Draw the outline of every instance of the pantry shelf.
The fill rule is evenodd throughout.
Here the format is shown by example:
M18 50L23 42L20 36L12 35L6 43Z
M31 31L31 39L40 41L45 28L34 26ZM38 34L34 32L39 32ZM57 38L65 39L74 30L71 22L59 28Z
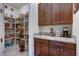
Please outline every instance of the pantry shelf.
M5 26L4 24L5 30L5 47L7 43L9 41L13 42L13 41L15 38L15 19L10 17L5 17L4 20Z

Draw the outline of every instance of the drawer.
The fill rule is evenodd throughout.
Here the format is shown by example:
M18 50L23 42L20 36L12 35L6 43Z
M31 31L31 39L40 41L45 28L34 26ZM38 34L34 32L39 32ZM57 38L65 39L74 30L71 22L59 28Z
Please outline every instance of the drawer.
M64 43L63 42L55 41L49 41L49 45L52 46L53 46L56 47L54 46L60 47L64 47Z
M76 44L70 43L65 43L64 47L67 48L76 49Z
M41 39L41 44L48 44L48 40L43 39L42 41Z
M37 38L34 38L34 41L37 42L41 42L41 40Z
M48 40L44 39L36 38L34 38L35 42L39 42L43 44L43 43L46 44L44 43L48 44Z

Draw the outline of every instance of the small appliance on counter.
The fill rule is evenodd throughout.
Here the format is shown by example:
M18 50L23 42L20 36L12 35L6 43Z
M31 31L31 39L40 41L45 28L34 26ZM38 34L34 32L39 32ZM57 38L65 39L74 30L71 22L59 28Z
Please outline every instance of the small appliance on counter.
M52 27L51 29L50 27L50 34L51 36L55 36L55 34Z
M57 29L59 30L56 30L55 36L59 37L63 35L62 34L61 30Z
M53 33L53 28L50 28L50 33Z
M64 27L63 30L63 37L69 37L69 31L68 27Z

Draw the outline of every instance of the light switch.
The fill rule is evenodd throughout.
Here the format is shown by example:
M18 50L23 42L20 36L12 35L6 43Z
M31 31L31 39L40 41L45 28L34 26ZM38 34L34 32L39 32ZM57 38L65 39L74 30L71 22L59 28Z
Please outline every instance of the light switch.
M3 39L1 37L1 42L3 42Z
M0 13L2 13L2 9L0 9Z

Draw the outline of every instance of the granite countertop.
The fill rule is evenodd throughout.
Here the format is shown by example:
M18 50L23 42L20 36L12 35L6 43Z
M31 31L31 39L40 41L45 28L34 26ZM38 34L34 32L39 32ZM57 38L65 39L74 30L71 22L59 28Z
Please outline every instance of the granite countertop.
M34 35L34 38L39 38L48 40L52 40L64 42L75 43L76 43L76 37L75 36L69 37L57 37L52 35L42 34L38 33Z

